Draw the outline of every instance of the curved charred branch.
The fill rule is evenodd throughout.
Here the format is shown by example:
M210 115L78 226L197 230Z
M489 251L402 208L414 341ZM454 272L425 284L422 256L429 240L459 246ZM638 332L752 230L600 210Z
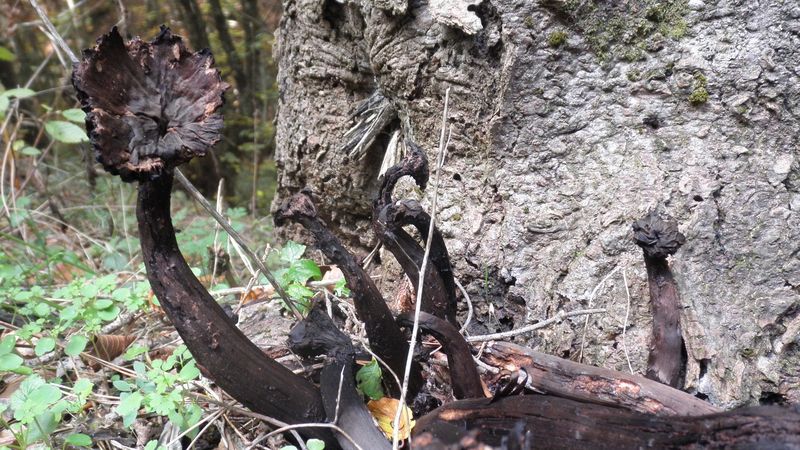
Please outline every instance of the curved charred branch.
M391 445L374 424L374 421L355 385L353 371L355 350L349 337L339 330L331 318L317 305L309 312L308 316L296 325L291 331L289 337L289 345L293 352L307 358L328 354L330 361L323 367L320 377L320 389L324 406L328 421L336 424L343 430L363 449L390 449ZM336 437L341 448L348 450L357 449L350 440L337 433Z
M325 414L319 391L309 382L268 357L239 330L196 278L185 261L178 247L170 215L170 200L172 184L172 173L166 170L157 178L139 183L137 214L143 257L151 287L163 308L206 375L238 401L254 411L294 424L324 420ZM336 442L327 430L305 428L301 432L306 435L318 437L329 443Z
M542 353L510 343L502 342L493 342L483 352L482 359L489 364L511 372L522 369L528 374L527 387L533 390L575 400L617 407L648 414L665 415L696 416L717 413L720 409L692 395L650 379L639 376L583 364Z
M384 227L382 221L383 213L374 226L383 244L395 257L414 286L416 292L419 288L419 272L424 256L424 250L411 236L400 227L388 228ZM425 276L421 310L437 316L455 322L455 307L450 308L451 304L443 280L433 264L427 266ZM391 204L384 209L392 209Z
M435 315L442 317L454 326L458 326L456 319L457 306L455 281L448 251L442 235L438 228L434 226L429 257L440 277L446 296L441 302L441 313ZM391 223L393 228L399 228L406 225L412 225L418 230L424 242L427 242L431 218L429 214L423 210L421 205L416 200L404 200L395 202L387 212L387 222ZM419 276L413 277L409 274L412 280L418 280ZM419 265L423 262L420 258Z
M476 365L473 360L469 345L457 329L448 322L433 315L422 312L419 317L419 327L426 333L432 336L440 343L447 358L453 392L456 399L475 398L485 397L483 386ZM396 320L405 327L413 324L414 320L413 314L402 314Z
M562 449L586 448L599 449L670 448L719 448L784 449L800 447L800 411L796 408L784 408L773 406L747 408L699 417L662 417L631 412L612 407L541 395L524 395L504 398L496 402L483 399L460 400L441 407L416 421L414 448L434 450L457 448L461 449L486 448L479 445L500 446L507 437L532 435L531 448ZM470 430L474 431L466 441L461 440Z
M328 420L336 424L350 436L361 449L387 450L392 448L391 444L376 426L373 417L365 405L362 395L358 393L354 380L354 356L341 354L323 368L320 378L320 388ZM344 450L357 450L351 441L341 436L336 436L340 445Z
M417 229L425 243L429 237L430 217L416 201L407 200L394 202L392 198L394 188L402 176L411 176L422 190L426 187L429 175L427 159L422 149L407 139L408 153L399 164L390 168L383 178L378 196L373 206L373 227L380 240L399 262L417 290L419 289L419 271L424 255L423 247L403 230L403 226L412 225ZM426 271L424 283L422 310L441 317L457 327L456 314L457 310L456 291L452 268L444 240L438 229L434 227L429 259L433 263Z
M648 283L653 312L653 336L648 361L647 377L673 387L678 387L682 375L685 371L685 363L686 353L680 327L680 301L677 286L667 260L668 256L675 253L685 241L685 237L678 231L677 223L669 218L662 220L654 211L633 224L634 240L643 250L645 263L648 275Z
M408 348L408 343L392 315L385 301L369 276L318 216L315 208L307 193L302 192L295 195L282 205L275 214L276 225L280 225L288 220L298 222L312 234L318 247L343 273L351 290L358 317L365 325L366 332L372 349L396 374L404 374L406 353ZM422 386L421 367L415 363L412 367L408 393L413 397ZM391 391L399 394L399 386L390 376L389 385Z
M403 176L411 176L421 189L425 189L429 178L429 169L427 157L424 152L420 147L410 140L405 140L407 152L401 163L388 169L381 181L381 185L377 199L375 201L373 210L375 214L384 208L383 207L392 203L392 194L397 183Z

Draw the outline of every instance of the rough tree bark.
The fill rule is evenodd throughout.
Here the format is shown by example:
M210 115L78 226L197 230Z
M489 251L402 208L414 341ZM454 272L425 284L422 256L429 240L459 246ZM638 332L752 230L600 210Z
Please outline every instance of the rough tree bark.
M280 99L277 144L280 184L277 203L308 185L317 195L320 213L337 233L366 248L375 242L370 230L370 207L389 133L399 128L429 152L436 148L444 90L451 86L452 137L440 192L438 219L455 268L477 306L472 333L507 329L588 304L609 308L607 314L589 320L582 362L626 371L625 346L635 371L642 374L646 366L652 318L641 251L630 241L630 223L656 208L675 217L688 242L670 262L682 296L682 333L688 355L685 388L724 408L759 402L800 401L800 261L797 244L800 239L800 84L796 83L800 61L800 7L794 2L751 3L742 0L520 1L285 0L278 47ZM361 160L350 161L339 149L356 105L378 89L393 104L398 116ZM583 320L566 321L526 341L542 352L575 358L583 344ZM621 340L627 301L622 272L629 280L631 307L625 343ZM618 272L591 295L602 279L618 267Z

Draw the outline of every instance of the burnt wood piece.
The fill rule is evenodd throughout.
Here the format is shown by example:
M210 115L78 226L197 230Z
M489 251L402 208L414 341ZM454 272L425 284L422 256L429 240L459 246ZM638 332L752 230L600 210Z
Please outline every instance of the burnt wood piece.
M505 437L532 434L531 448L556 449L574 449L578 448L609 449L669 448L674 449L737 448L758 449L800 449L800 410L796 407L765 406L741 409L704 416L683 416L667 417L643 414L597 404L585 403L558 397L535 394L505 398L493 403L485 399L473 399L456 401L443 406L417 420L413 435L419 436L421 445L413 447L434 450L456 448L484 448L479 445L500 446ZM469 431L477 432L471 446L458 443ZM514 429L524 423L524 430Z
M179 250L170 216L170 200L172 184L172 171L165 171L157 178L139 183L137 215L143 258L151 286L160 303L206 376L243 404L254 411L292 424L323 421L326 416L318 388L268 357L240 331L194 275ZM298 431L307 436L317 437L333 445L336 441L328 430L305 428Z
M381 213L373 226L379 238L387 250L393 254L405 273L409 278L416 292L419 290L419 273L424 257L424 249L404 230L399 226L386 225L384 221L385 214ZM428 264L425 271L424 288L422 292L421 310L442 318L449 318L455 323L455 307L451 308L446 289L439 273L434 264ZM391 210L392 204L384 208L384 212Z
M369 276L319 217L311 199L305 191L291 197L275 212L275 221L278 226L289 220L299 223L314 236L316 245L343 273L351 291L358 317L364 324L371 348L399 377L405 372L405 361L409 346L407 340L396 323L385 301ZM422 386L421 366L415 362L412 367L409 382L409 398L413 398ZM400 388L392 377L387 377L387 383L392 393L399 394Z
M433 231L429 259L433 264L444 288L444 296L436 306L440 313L436 315L445 319L455 327L459 326L456 319L457 308L456 289L453 271L446 245L442 235L438 228L434 226ZM413 225L421 235L423 242L427 242L431 218L429 214L423 210L421 205L416 200L403 200L395 202L386 212L386 222L391 224L391 229L399 229L406 225ZM406 271L413 282L418 283L418 269L415 277ZM421 258L418 265L422 263Z
M618 407L638 412L659 415L699 416L719 412L720 409L692 395L644 377L587 365L560 358L506 342L493 342L482 352L482 358L486 363L511 372L524 368L528 375L528 387L550 394L576 400Z
M475 398L485 397L483 386L476 365L473 360L469 345L457 329L448 322L431 314L421 312L419 318L419 327L426 333L434 337L442 345L442 349L447 357L449 371L454 395L456 399ZM402 314L396 320L404 326L413 326L414 314Z
M82 60L76 64L72 80L83 108L87 113L86 124L97 158L110 173L117 174L125 181L139 180L137 216L143 258L151 286L161 305L198 363L203 373L236 399L254 411L293 424L324 421L325 413L319 390L312 384L268 357L240 331L193 274L179 250L170 216L170 200L175 167L197 156L203 156L219 140L223 119L220 110L226 85L213 65L213 58L207 50L190 54L180 37L163 28L151 43L136 39L125 43L115 28L98 40L94 48L84 51ZM304 428L300 432L307 437L318 437L334 447L338 444L328 429Z
M292 351L306 358L324 355L329 356L329 360L323 368L320 377L320 389L324 406L328 421L336 424L343 430L363 449L387 450L391 449L391 445L384 435L375 425L373 419L356 387L353 369L355 358L355 349L349 337L339 330L331 318L322 309L319 303L290 331L289 344ZM343 450L355 450L357 447L340 433L334 434Z
M686 352L680 328L680 299L675 281L666 257L675 253L685 241L685 237L678 230L677 222L669 218L661 219L654 211L633 224L634 240L643 250L648 277L648 283L653 313L653 335L648 360L647 377L673 387L679 387L681 378L685 371Z
M419 290L419 270L423 262L424 250L417 241L409 236L401 227L412 224L419 232L425 243L429 237L430 216L424 212L417 201L402 201L394 202L392 198L394 187L402 176L411 176L422 190L426 187L429 175L427 158L422 150L411 141L406 140L408 152L400 163L390 168L382 179L378 195L373 205L373 226L379 239L396 258L414 285L415 289ZM422 310L443 318L455 326L459 326L456 320L457 305L455 285L452 268L444 240L438 229L434 227L429 259L432 264L426 268L422 301Z
M405 176L411 176L421 189L425 189L429 178L429 167L427 158L424 152L420 147L410 140L406 140L407 153L400 163L389 168L381 180L378 196L374 203L373 211L378 212L385 206L393 202L392 197L395 186L400 179Z
M84 50L82 60L75 65L72 81L83 109L87 113L86 122L87 130L98 160L108 172L120 176L124 181L145 180L158 176L162 171L203 155L220 139L223 117L219 110L224 101L223 92L228 88L213 65L213 57L207 49L192 54L187 50L181 38L164 27L154 41L146 42L137 38L125 43L115 27L110 32L99 38L95 48Z

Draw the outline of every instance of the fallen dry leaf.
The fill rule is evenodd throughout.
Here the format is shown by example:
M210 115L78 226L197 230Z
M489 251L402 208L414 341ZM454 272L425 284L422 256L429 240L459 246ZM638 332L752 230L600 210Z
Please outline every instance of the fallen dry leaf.
M109 362L123 353L127 348L137 337L129 335L97 335L89 345L87 349L88 353L101 359ZM93 361L88 364L96 371L101 367L99 363Z
M371 400L366 404L370 412L377 421L379 426L389 440L393 438L393 424L397 409L400 403L397 399L386 397L376 400ZM400 420L400 427L398 435L400 440L408 439L411 431L415 425L412 411L408 407L404 405Z

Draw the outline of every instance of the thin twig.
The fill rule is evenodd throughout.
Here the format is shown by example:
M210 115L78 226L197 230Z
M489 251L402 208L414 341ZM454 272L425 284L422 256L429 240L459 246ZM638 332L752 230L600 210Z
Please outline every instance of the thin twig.
M626 309L622 332L622 344L627 363L629 370L632 375L634 372L631 363L626 341L626 330L628 322L631 304L631 300L625 268L623 266L622 273L623 281L625 286L626 296Z
M577 310L569 312L565 312L561 311L554 316L550 318L534 324L516 329L492 334L474 336L470 336L465 338L468 342L482 342L503 339L531 332L561 321L566 318L583 315L587 315L606 312L606 308L599 308L595 309L591 309Z
M617 266L600 281L594 288L591 293L587 304L588 308L592 308L595 296L598 290L619 270L619 266ZM586 334L587 334L590 316L587 316L584 323L584 327L581 340L581 344L579 353L578 362L582 362L583 353L585 346Z
M464 334L471 321L473 317L473 305L471 299L469 295L458 279L454 278L454 282L461 292L464 297L468 309L466 318L461 328L460 329L460 333Z
M190 194L219 224L240 247L250 260L255 263L261 272L273 286L278 294L296 318L298 321L303 319L294 302L276 280L273 274L246 244L241 236L227 221L222 215L217 212L203 196L181 172L177 167L175 170L175 177L178 181Z
M439 146L436 163L436 176L430 214L430 221L422 264L419 271L419 278L415 306L414 321L411 334L399 404L393 423L393 450L397 450L399 446L399 428L401 417L405 416L408 422L408 414L403 415L408 387L414 351L419 331L419 323L425 275L429 259L434 232L439 185L447 144L447 129L448 109L450 88L448 86L445 95ZM411 430L410 425L407 421L405 430Z

